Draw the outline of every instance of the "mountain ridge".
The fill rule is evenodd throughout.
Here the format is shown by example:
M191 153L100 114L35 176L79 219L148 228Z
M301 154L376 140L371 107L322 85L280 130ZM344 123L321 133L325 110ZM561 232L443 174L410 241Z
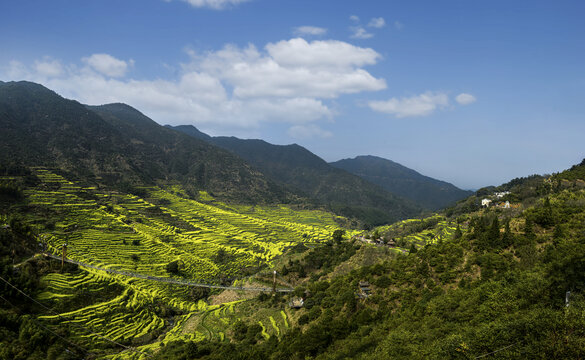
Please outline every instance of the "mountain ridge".
M347 171L363 178L366 180L378 185L389 191L414 201L431 210L439 210L471 195L473 192L460 189L450 183L423 175L416 171L391 160L371 155L362 155L354 158L344 159L329 163L333 166Z
M0 124L4 130L4 139L0 145L0 163L55 167L92 183L103 183L109 186L129 188L160 183L181 183L192 196L197 196L199 190L207 190L227 200L250 202L287 202L294 198L281 187L270 181L238 157L231 153L189 136L164 128L129 105L115 104L96 106L87 106L73 100L66 99L44 86L29 82L11 82L0 84Z
M407 217L418 216L421 212L421 208L412 202L390 193L382 188L344 170L335 168L309 150L297 144L283 145L275 145L259 139L241 139L234 137L209 137L191 125L171 127L172 128L208 141L213 144L233 152L247 161L252 165L275 181L285 184L295 192L316 199L320 205L328 206L331 210L345 216L366 219L366 225L378 225Z

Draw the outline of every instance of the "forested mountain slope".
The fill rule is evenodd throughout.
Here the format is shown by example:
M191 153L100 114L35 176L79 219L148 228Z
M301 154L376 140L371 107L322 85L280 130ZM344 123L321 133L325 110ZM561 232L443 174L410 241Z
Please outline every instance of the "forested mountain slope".
M0 164L7 166L17 165L50 167L55 168L95 184L104 184L126 189L142 185L150 185L160 182L179 182L192 194L196 195L198 190L207 190L222 198L251 202L285 202L289 196L284 190L253 169L240 158L207 143L162 127L133 108L122 104L87 107L75 101L67 100L40 85L27 82L0 83L0 124L3 133L0 145Z
M454 203L471 195L471 191L462 190L449 183L426 176L393 161L374 156L359 156L352 159L345 159L330 163L332 166L343 169L383 188L390 192L411 200L430 210L438 210Z
M210 137L191 126L179 126L172 128L231 151L244 159L275 181L288 185L290 189L300 195L315 199L319 204L323 204L339 214L360 219L371 225L378 225L418 215L421 211L420 207L414 203L391 193L378 186L345 171L332 166L305 148L296 144L288 145L273 145L262 140L242 139L231 137Z
M296 289L305 296L305 306L297 312L298 325L278 341L251 342L246 339L225 343L169 344L157 359L171 359L189 348L191 359L249 358L262 359L345 359L419 359L472 358L523 359L530 358L573 359L585 357L585 319L582 315L585 306L585 162L552 177L516 179L504 185L511 193L506 196L512 207L495 206L468 210L467 200L450 213L458 215L436 220L407 221L376 229L349 243L331 243L331 250L314 250L317 254L286 264L292 279L305 273L312 279ZM376 256L369 266L354 265L351 271L333 271L333 276L327 275L339 260L361 254L365 246L384 254L383 247L363 244L370 238L393 244L416 239L408 254ZM456 230L441 234L438 227L443 221ZM369 295L360 295L360 285L367 281Z

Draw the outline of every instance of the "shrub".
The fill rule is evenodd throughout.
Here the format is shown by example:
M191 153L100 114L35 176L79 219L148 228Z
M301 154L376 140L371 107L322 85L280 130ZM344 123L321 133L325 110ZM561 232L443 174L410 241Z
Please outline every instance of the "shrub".
M179 273L179 266L178 261L173 261L169 263L168 263L166 267L166 270L168 273L175 274Z

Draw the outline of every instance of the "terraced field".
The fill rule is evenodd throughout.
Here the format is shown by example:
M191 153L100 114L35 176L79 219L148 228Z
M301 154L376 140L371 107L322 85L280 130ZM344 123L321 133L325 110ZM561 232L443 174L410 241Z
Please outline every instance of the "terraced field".
M262 336L266 338L274 336L279 337L285 333L289 328L288 320L289 316L285 310L275 309L259 309L252 308L246 301L237 301L223 304L221 306L211 307L207 310L193 315L178 327L183 337L194 339L201 338L211 338L221 341L226 337L226 333L232 331L233 324L239 320L246 319L251 323L258 323L262 328Z
M35 227L43 244L49 252L60 255L63 243L67 243L67 257L102 268L119 270L151 276L167 277L174 276L199 282L225 284L270 268L274 259L285 252L287 248L302 243L312 245L328 239L338 227L332 214L318 211L296 210L283 206L249 206L225 204L202 192L197 201L186 198L179 187L142 188L143 197L82 186L46 169L39 168L34 171L41 184L24 190L29 211L27 221ZM192 298L189 288L113 274L90 268L82 268L80 272L47 275L43 280L46 287L37 300L54 307L55 312L42 317L47 324L67 324L78 327L74 336L78 342L101 350L98 355L108 358L139 358L147 355L128 349L122 352L112 351L113 341L125 346L139 345L138 350L146 353L154 351L164 342L179 339L199 340L205 338L224 339L230 327L244 313L245 304L235 303L212 306ZM288 327L286 313L275 310L253 316L263 329L262 336L281 336ZM58 307L67 301L78 305L72 311L60 312ZM179 265L178 274L168 274L167 265L175 260ZM193 319L197 319L197 326L192 327Z
M433 224L421 231L417 231L401 236L402 242L410 244L413 243L419 246L423 246L452 238L457 228L457 224L452 223L446 220L443 216L437 215L432 215L434 216L422 219L411 219L405 220L392 224L393 225L382 226L375 229L379 234L389 234L400 233L406 228L411 227L422 226L425 222Z

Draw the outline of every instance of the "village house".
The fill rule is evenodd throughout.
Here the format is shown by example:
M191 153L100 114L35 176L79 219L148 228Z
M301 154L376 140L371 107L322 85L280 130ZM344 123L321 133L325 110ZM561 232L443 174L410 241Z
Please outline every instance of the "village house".
M511 193L509 191L505 191L503 192L498 192L494 193L494 195L497 199L501 199L503 197Z
M303 298L297 297L296 298L292 298L289 302L289 307L298 309L303 307L304 303L304 302Z
M368 297L371 295L371 291L369 282L365 281L360 281L358 285L359 292L357 293L358 298L363 299Z

